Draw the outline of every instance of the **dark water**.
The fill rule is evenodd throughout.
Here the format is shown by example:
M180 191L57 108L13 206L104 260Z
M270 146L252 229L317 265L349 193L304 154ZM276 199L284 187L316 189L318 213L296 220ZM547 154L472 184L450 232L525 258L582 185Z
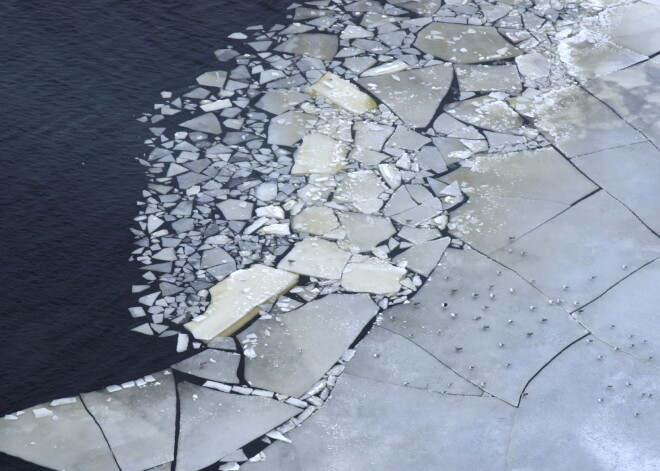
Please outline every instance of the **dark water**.
M193 83L196 75L217 66L212 50L228 45L227 35L249 25L282 22L289 0L179 0L1 0L0 5L0 281L0 415L56 398L123 382L163 368L176 361L175 338L156 339L129 332L135 324L126 309L136 302L129 285L141 281L138 265L126 261L133 248L129 227L137 213L135 204L147 182L134 157L142 155L146 128L134 119L160 99L160 90L173 90ZM0 454L0 471L41 469Z

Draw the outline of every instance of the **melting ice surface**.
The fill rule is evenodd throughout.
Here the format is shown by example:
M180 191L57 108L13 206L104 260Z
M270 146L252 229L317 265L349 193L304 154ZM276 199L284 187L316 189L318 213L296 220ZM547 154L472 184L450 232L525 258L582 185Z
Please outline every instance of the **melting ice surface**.
M133 330L145 335L177 336L177 350L194 353L165 372L7 415L0 423L0 450L54 469L106 470L295 469L574 469L657 469L660 452L648 438L658 434L656 354L660 340L653 318L658 290L640 289L657 283L659 158L658 91L660 38L654 28L660 9L654 2L419 0L351 0L291 6L292 23L232 34L237 46L214 51L220 65L202 75L182 94L162 93L163 102L141 118L153 134L143 159L149 181L137 220L135 259L143 265L145 284L133 288L140 296L130 315L143 322ZM620 316L632 296L639 306L634 315ZM554 443L570 443L570 453L557 454Z

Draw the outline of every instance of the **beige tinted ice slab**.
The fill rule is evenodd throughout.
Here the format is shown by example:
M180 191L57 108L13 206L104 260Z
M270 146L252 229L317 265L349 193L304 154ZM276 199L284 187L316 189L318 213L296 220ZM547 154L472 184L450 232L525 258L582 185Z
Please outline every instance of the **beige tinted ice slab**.
M508 469L512 471L534 470L539 471L553 471L575 469L602 471L619 469L624 470L655 470L660 462L660 448L656 445L660 431L660 416L657 405L658 369L617 350L590 336L573 345L547 365L531 382L526 390L528 394L521 402L512 432L508 456ZM561 442L561 453L556 452Z
M599 192L578 203L556 217L518 239L510 245L492 254L493 258L514 270L528 280L534 279L535 287L554 299L564 300L562 306L570 313L599 296L630 273L660 255L660 241L622 204L603 191Z
M195 355L173 365L172 368L185 373L217 382L235 384L239 382L237 374L241 355L209 348Z
M346 232L349 245L361 252L366 252L371 251L377 245L396 233L396 231L389 219L375 216L358 213L339 213L338 216L340 221Z
M345 144L324 134L314 133L304 137L302 143L298 149L294 154L294 164L291 171L292 175L302 175L315 173L330 174L334 174L340 172L344 167L346 163L347 148Z
M101 431L83 405L78 397L75 402L52 407L47 403L24 410L24 414L0 418L0 452L2 452L45 467L58 470L101 471L120 471Z
M309 95L299 92L288 90L272 90L265 93L254 106L276 115L279 115L301 103L309 100L310 99Z
M312 234L317 235L322 235L339 228L339 222L332 209L325 207L309 207L304 209L298 214L292 217L291 224L292 231Z
M297 283L298 276L289 272L261 265L254 265L247 269L236 271L210 289L211 297L211 302L202 316L198 316L199 321L194 320L184 325L197 340L209 341L218 336L229 336L257 314L259 306L285 293Z
M158 373L151 375L155 380L146 382L140 386L126 388L110 393L105 389L82 395L83 402L101 428L121 469L128 471L140 471L171 462L174 458L176 407L176 394L174 380L171 374Z
M300 409L281 402L264 397L233 394L228 394L186 382L178 383L178 389L180 404L179 433L177 450L176 469L180 471L197 471L212 464L281 424L300 412Z
M354 84L332 73L328 72L321 77L318 81L311 86L311 91L314 96L320 96L333 105L351 113L361 114L377 108L377 104L370 96L363 92Z
M660 146L660 92L658 88L660 81L660 58L656 57L648 61L588 82L585 86L598 98L614 109L618 114L622 116L637 129L644 133L656 146ZM633 142L621 139L618 146ZM615 147L613 144L607 147Z
M369 470L390 471L413 470L484 470L505 469L507 444L516 409L493 397L456 396L380 382L345 374L340 377L332 394L332 399L303 425L290 433L292 444L276 443L265 449L266 461L242 464L241 471L342 470Z
M381 326L410 339L471 383L513 405L517 405L526 384L543 366L565 347L586 333L568 314L555 305L548 304L548 299L535 288L515 273L474 250L459 250L448 248L435 271L414 297L414 303L398 305L384 312Z
M630 209L648 226L657 234L660 234L660 175L660 151L649 142L644 142L623 147L615 148L577 157L573 161L577 167Z
M607 9L599 15L601 19L596 27L613 42L632 51L649 56L656 54L660 49L660 11L660 3L652 4L641 2L622 5Z
M332 34L323 34L310 33L306 34L299 34L294 36L278 46L273 50L291 54L300 54L328 61L332 60L336 54L338 49L338 37Z
M349 204L359 211L368 214L378 211L382 206L384 202L378 198L388 188L375 171L368 170L362 170L346 174L338 185L333 197L334 202Z
M368 293L384 295L394 295L402 288L400 283L406 275L406 270L379 259L373 258L369 258L362 261L349 263L346 267L342 276L341 281L342 287L348 291L360 293Z
M485 129L492 131L504 133L520 133L520 129L523 124L523 119L505 101L487 96L483 96L451 104L445 107L445 111L455 118L466 123Z
M570 157L589 153L646 140L643 136L600 101L578 86L571 86L550 91L535 98L535 104L529 107L533 114L535 125L543 132L544 136Z
M455 70L461 92L484 92L501 91L513 93L520 92L522 88L520 77L518 70L515 64L498 65L469 65L456 65Z
M332 294L318 300L313 301L294 311L280 315L278 319L260 319L239 335L239 339L244 344L249 336L257 338L253 346L256 356L245 359L245 377L251 386L282 393L295 397L301 396L333 366L378 311L376 304L366 295Z
M434 66L372 77L366 77L356 80L360 85L389 107L407 124L419 128L427 127L435 114L442 100L449 90L453 77L453 70L451 66L441 65Z
M316 238L309 237L297 243L278 264L278 268L291 272L305 275L329 279L339 279L350 257L351 254L339 248L336 243Z
M443 60L458 63L478 63L514 57L522 53L522 51L505 40L494 27L466 25L446 23L432 23L424 28L418 33L415 46L424 52L431 54Z
M438 264L441 258L451 241L449 237L439 239L420 243L406 250L394 258L392 262L397 263L404 261L407 262L406 268L424 276L429 276Z
M348 364L345 373L352 375L387 383L449 394L455 394L481 396L483 391L462 378L410 340L376 325L357 346L355 355Z
M212 113L207 113L181 123L180 126L193 130L216 135L222 133L222 127L216 116Z
M273 144L287 146L293 146L306 135L310 126L317 122L317 117L298 111L288 111L270 120L268 130L268 143Z

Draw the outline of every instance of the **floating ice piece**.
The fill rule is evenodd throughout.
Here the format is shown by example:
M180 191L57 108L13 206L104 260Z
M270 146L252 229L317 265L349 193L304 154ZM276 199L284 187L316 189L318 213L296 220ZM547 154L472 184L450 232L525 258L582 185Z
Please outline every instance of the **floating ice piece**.
M380 164L384 160L392 157L381 152L358 146L354 146L350 154L349 153L349 158L356 161L361 162L366 165L376 165Z
M308 207L292 218L291 227L294 232L300 232L318 235L322 235L335 230L339 227L339 222L332 209L325 207Z
M370 77L364 77L357 80L358 83L386 105L407 124L419 128L427 127L448 91L453 78L453 70L451 66L435 65L435 66L400 72L393 74Z
M251 220L254 204L249 202L238 200L228 199L217 204L217 206L223 214L226 220Z
M353 25L347 25L340 34L340 39L347 39L368 38L373 37L374 33L363 28L359 26Z
M406 275L406 270L379 259L374 258L370 258L363 261L349 263L345 269L341 279L341 284L346 290L361 293L368 293L384 295L394 295L402 288L400 283Z
M520 77L518 70L515 64L496 65L470 65L466 64L455 66L456 74L461 92L485 92L500 91L512 93L519 93L522 89ZM518 58L525 56L518 56Z
M256 335L259 339L254 348L257 356L245 360L245 377L250 385L256 387L298 397L305 393L342 355L360 333L366 324L377 314L378 306L366 295L333 294L311 302L296 310L280 315L278 319L258 320L238 336L242 342L250 335ZM271 335L266 337L265 331Z
M350 257L351 254L339 248L335 243L320 239L310 237L298 242L294 246L278 264L278 268L284 270L295 273L311 276L329 279L339 279Z
M407 268L421 275L428 277L438 264L441 258L451 241L449 237L444 238L421 243L414 246L397 255L393 260L394 263L407 262L406 268Z
M429 17L435 14L439 9L442 3L442 0L406 0L402 1L389 1L393 4L400 8L402 8L419 15L425 17Z
M355 355L346 368L345 373L382 382L443 393L477 396L481 396L483 391L462 378L435 358L408 339L385 329L375 326L357 346Z
M48 404L42 404L26 410L22 413L0 419L0 451L32 463L52 469L61 469L87 471L120 471L100 430L81 402L65 404L53 408L51 417L38 418L47 408Z
M360 74L363 77L369 77L400 72L407 70L411 67L408 64L398 59L393 61L371 68Z
M347 173L338 185L333 197L333 201L340 203L344 203L349 204L359 211L368 214L378 211L382 207L383 201L378 198L388 188L374 171L365 170Z
M354 84L332 73L328 72L310 87L313 96L319 96L323 98L331 104L351 113L360 114L376 109L378 104L368 95L363 92Z
M305 33L296 35L276 47L275 51L293 54L300 54L321 59L325 61L331 61L336 55L338 48L338 37L332 34Z
M173 365L172 368L179 371L202 378L217 382L235 384L239 383L237 372L241 356L235 353L224 352L219 350L207 349L195 355Z
M402 126L398 126L395 131L387 142L387 147L395 147L407 150L418 150L423 146L430 143L431 139L416 132L408 129Z
M216 71L212 71L206 72L198 76L196 80L200 85L221 88L224 86L227 78L227 71L218 70Z
M378 151L382 150L385 143L394 131L394 127L388 126L367 121L356 121L353 125L353 130L355 134L355 146L363 148Z
M303 142L294 154L294 164L291 170L292 175L301 175L317 173L330 174L334 174L340 172L346 164L346 156L348 151L346 145L342 142L325 135L317 133L307 135L303 138Z
M113 393L102 390L81 395L85 405L101 428L121 469L128 471L139 471L170 462L174 459L175 426L176 414L176 394L173 376L158 373L153 375L156 381L145 383L140 387L126 388Z
M317 118L309 114L297 111L288 111L270 120L268 131L268 143L273 144L287 146L292 146L302 139L307 133L307 128L317 122Z
M443 60L458 63L480 63L509 58L522 54L521 50L507 42L498 32L496 28L488 26L479 26L444 23L432 23L421 30L414 45L422 51L433 55Z
M431 170L437 173L442 173L447 171L447 166L441 154L437 148L433 146L424 146L419 152L416 159L421 168Z
M515 57L516 64L520 72L526 80L536 80L548 77L550 73L550 64L547 58L538 52L532 52Z
M400 224L414 227L423 223L436 216L441 213L443 209L442 202L437 198L433 198L402 212L400 212L393 217L394 220Z
M310 96L300 92L288 90L271 90L264 94L255 105L257 107L275 115L279 115L301 103L310 100Z
M197 131L216 135L221 133L222 129L221 125L216 116L212 113L207 113L186 121L180 124L180 126Z
M483 96L447 105L445 109L450 115L459 120L487 130L504 133L520 133L523 120L505 101L487 96Z
M176 469L180 471L196 471L208 466L281 424L299 413L300 409L269 398L246 395L228 394L182 381L178 386L180 402L180 428L177 452Z
M229 335L241 327L258 313L258 308L263 304L278 297L297 284L298 276L288 272L257 264L248 269L236 271L210 289L211 297L211 302L204 313L203 320L188 322L185 326L197 340L211 341L214 337Z
M341 212L337 214L347 234L347 238L351 248L355 248L360 252L367 252L372 250L380 243L392 236L396 231L389 219L375 216L358 213L349 213Z
M232 256L222 249L218 247L202 252L201 267L213 276L216 280L220 280L236 270L236 264Z

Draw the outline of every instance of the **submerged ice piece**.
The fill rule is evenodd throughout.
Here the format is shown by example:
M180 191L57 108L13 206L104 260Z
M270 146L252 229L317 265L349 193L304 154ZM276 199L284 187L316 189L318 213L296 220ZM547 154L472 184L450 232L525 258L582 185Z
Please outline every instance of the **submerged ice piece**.
M261 305L278 297L293 287L298 282L298 276L289 272L261 265L254 265L248 269L236 271L210 289L212 300L204 314L184 325L195 338L204 341L209 341L218 336L226 336L230 335L254 317Z
M459 63L480 63L509 58L522 54L522 51L505 40L494 27L466 25L446 23L431 23L419 32L415 46L422 51L433 55L443 60Z
M304 137L302 143L298 149L294 154L294 164L291 170L292 175L302 175L316 173L331 174L335 174L341 171L344 167L346 163L346 156L348 151L346 145L341 142L323 134L315 133Z
M429 67L384 75L360 78L357 82L385 104L407 124L419 128L427 127L448 91L453 79L453 70L451 66L437 65Z
M311 86L312 95L321 97L330 103L344 110L352 113L361 114L377 108L377 103L369 96L363 92L355 85L332 73L328 72L321 77L318 81Z

